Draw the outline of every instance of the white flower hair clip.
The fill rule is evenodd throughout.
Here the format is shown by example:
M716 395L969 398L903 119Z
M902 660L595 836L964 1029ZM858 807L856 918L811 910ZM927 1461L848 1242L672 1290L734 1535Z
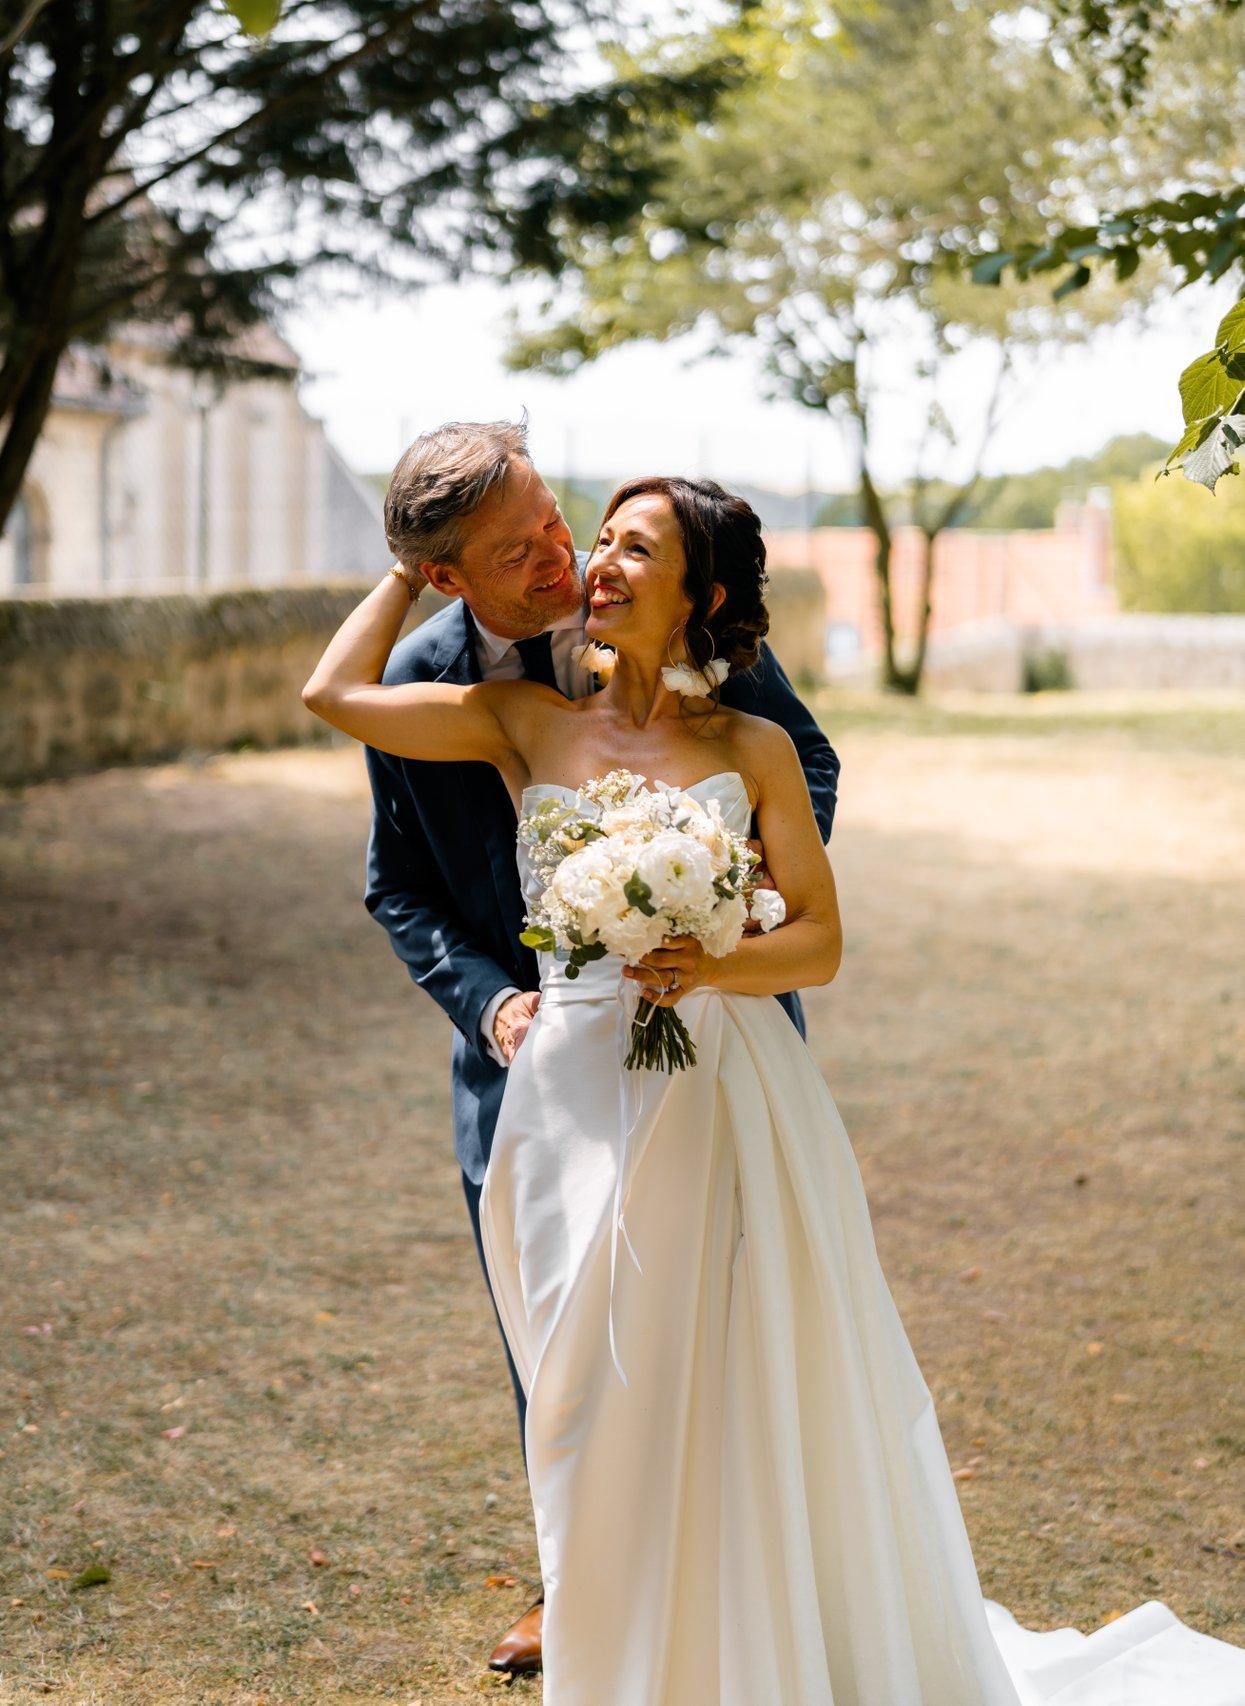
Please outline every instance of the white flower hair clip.
M593 674L604 684L609 680L616 663L616 654L613 649L591 640L572 649L571 657L577 666Z
M714 688L721 685L729 673L729 664L724 658L712 657L703 670L698 670L686 663L661 668L662 681L669 690L688 696L710 698Z

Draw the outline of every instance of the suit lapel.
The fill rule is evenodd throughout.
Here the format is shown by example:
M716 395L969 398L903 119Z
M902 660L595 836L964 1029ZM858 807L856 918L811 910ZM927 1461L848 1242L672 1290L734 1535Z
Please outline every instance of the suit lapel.
M443 632L432 661L435 672L434 679L464 685L477 683L482 679L475 643L476 636L474 623L465 604L460 599L455 602L448 615Z

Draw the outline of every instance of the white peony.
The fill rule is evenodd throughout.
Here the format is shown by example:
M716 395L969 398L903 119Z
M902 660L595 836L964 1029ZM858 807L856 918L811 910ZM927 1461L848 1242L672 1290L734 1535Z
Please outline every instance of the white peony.
M562 859L555 869L549 886L556 900L583 921L583 932L586 936L600 929L601 923L626 905L623 889L623 878L612 851L602 842L596 841Z
M717 904L700 938L707 953L713 957L722 957L730 953L741 939L747 914L747 905L741 895L736 895Z
M752 917L759 922L763 932L768 932L784 921L786 914L785 901L779 892L770 888L757 888L753 893L749 910Z
M633 907L627 907L622 912L608 919L600 928L600 938L610 952L633 964L661 945L663 938L668 932L668 923L660 914L650 917Z
M659 911L675 911L703 904L712 887L714 872L708 851L699 841L676 830L667 830L658 834L640 850L635 862L635 873L651 892L651 904Z

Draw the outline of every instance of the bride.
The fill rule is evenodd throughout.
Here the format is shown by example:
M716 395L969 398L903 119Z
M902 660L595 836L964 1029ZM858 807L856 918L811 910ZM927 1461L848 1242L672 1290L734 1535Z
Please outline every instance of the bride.
M711 482L652 479L627 484L611 501L587 566L588 635L612 648L613 668L603 691L574 701L535 681L381 686L382 670L409 608L409 570L390 571L339 628L302 694L310 709L361 741L403 758L495 764L520 813L618 767L719 803L728 828L759 834L787 922L716 959L682 937L630 967L607 955L568 979L563 961L548 960L537 1015L511 1066L481 1199L481 1232L494 1293L527 1396L526 1447L545 1596L542 1641L546 1706L1245 1706L1245 1651L1191 1630L1155 1600L1092 1633L1027 1631L1001 1605L983 1599L934 1408L878 1262L862 1180L833 1099L775 994L833 980L843 946L835 885L792 743L778 726L717 704L715 677L751 667L766 627L764 549L755 512ZM677 1007L695 1042L696 1065L674 1073L622 1069L638 994ZM528 903L538 894L534 872L520 860Z

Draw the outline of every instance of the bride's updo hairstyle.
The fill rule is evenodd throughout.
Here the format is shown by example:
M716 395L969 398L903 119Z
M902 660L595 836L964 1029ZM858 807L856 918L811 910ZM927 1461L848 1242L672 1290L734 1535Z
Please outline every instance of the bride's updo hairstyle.
M693 604L685 628L685 644L691 663L702 670L713 655L726 660L731 674L751 669L758 661L761 642L769 630L769 616L764 599L767 583L765 546L762 540L760 519L749 504L713 481L650 476L625 483L611 497L602 520L607 521L622 504L641 495L660 494L669 502L681 533L686 565L683 589ZM712 616L709 608L715 581L723 586L726 595Z

